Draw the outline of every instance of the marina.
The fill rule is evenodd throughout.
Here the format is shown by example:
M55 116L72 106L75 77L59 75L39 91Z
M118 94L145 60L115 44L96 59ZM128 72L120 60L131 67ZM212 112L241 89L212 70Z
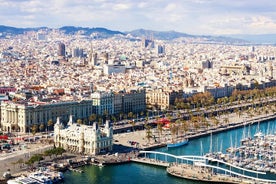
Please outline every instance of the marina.
M257 171L268 172L272 174L276 174L275 165L276 167L276 156L275 158L276 147L275 142L276 138L276 134L272 134L264 135L260 130L252 137L248 137L241 140L239 147L232 147L228 148L226 153L219 152L215 152L205 155L211 159L221 160L225 162L230 163L237 166L251 170Z
M139 163L161 166L168 168L166 170L169 174L185 179L199 181L206 181L218 183L271 183L276 183L276 180L265 179L260 176L267 174L264 172L254 171L242 168L225 162L213 159L212 161L216 161L216 163L220 163L217 165L213 165L209 163L211 159L203 156L199 156L189 155L178 156L167 153L152 151L140 151L140 156L143 157L139 159ZM219 164L224 164L225 168ZM242 171L242 174L238 172L238 171ZM244 173L247 172L247 174Z
M184 165L185 163L179 161L189 155L198 156L202 157L211 153L221 152L223 154L227 154L226 150L230 151L241 146L245 147L250 144L253 139L246 139L246 135L259 135L260 137L264 137L260 132L267 134L272 134L275 130L275 120L271 120L258 123L261 118L257 118L255 121L247 122L239 122L223 130L217 131L206 132L202 135L195 134L189 137L184 145L172 148L168 148L166 144L161 144L161 148L159 144L151 144L147 145L151 151L153 149L156 151L177 156L179 160L176 161L171 158L163 159L158 156L151 156L150 159L137 157L137 150L131 154L108 154L100 156L89 161L87 157L71 162L71 166L64 173L64 181L61 183L66 183L74 178L70 176L84 177L84 184L87 180L86 175L92 170L100 175L110 170L114 170L111 172L117 172L117 168L128 168L126 172L132 172L132 168L142 169L150 173L153 171L159 170L155 172L162 172L163 178L164 181L173 182L180 180L185 183L189 183L189 180L193 179L195 183L195 178L191 178L187 175L180 177L179 173L183 174L184 173L189 172L190 165ZM233 172L238 175L244 175L243 171L239 172L232 168L240 166L233 163L228 163L232 166L224 171ZM275 180L275 175L272 173L267 173L263 179L264 180L271 181ZM266 172L259 170L254 170L259 174L252 176L259 178ZM196 175L197 171L195 174L197 182L204 181L203 179ZM207 157L203 158L209 162L210 160L214 161L216 158ZM205 179L208 178L208 174L215 174L208 170L204 170L205 173L209 172L211 173L206 174ZM187 170L180 172L179 168L184 168ZM251 169L243 168L245 173ZM201 172L200 167L194 170ZM133 132L133 134L139 135L139 132ZM157 166L163 168L163 170L156 168ZM146 174L140 170L137 174L141 173ZM219 168L213 168L217 175L218 173L215 169ZM221 174L219 178L225 178ZM159 180L158 176L156 175L156 180ZM138 176L135 175L132 177L136 178ZM95 181L90 178L89 181ZM213 166L217 166L217 162ZM175 177L167 177L171 175ZM176 177L182 178L178 180ZM124 138L130 142L126 137ZM272 142L274 139L270 139ZM209 167L212 167L210 163ZM163 167L167 168L169 169L164 169Z
M48 184L61 183L59 182L63 181L64 177L62 172L59 172L51 171L45 168L39 168L41 169L25 175L27 176L23 176L23 175L17 178L8 180L7 183L8 184Z

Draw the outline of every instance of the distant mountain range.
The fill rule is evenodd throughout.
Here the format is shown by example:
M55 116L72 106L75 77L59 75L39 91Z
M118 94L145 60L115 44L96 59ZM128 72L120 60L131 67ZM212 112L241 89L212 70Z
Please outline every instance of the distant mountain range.
M191 39L199 41L197 42L212 43L221 43L250 44L276 44L276 34L252 35L247 35L243 34L237 35L208 36L204 35L192 35L184 33L173 31L155 31L151 30L139 29L127 32L116 31L97 27L95 28L83 27L65 26L58 29L62 31L66 34L79 34L101 38L111 37L117 35L135 38L136 37L143 38L141 37L150 38L164 40L180 40L182 39L187 40ZM5 36L7 34L22 34L27 31L37 31L41 29L52 29L47 27L27 28L18 28L0 25L0 33Z
M130 34L133 36L138 37L146 37L148 38L152 37L156 39L165 40L171 40L182 37L195 37L194 35L190 35L185 33L183 33L172 31L155 31L142 29L139 29L131 31L125 33Z
M0 25L0 33L4 33L15 34L22 34L27 31L39 31L37 30L48 28L46 27L30 28L20 28L12 27L8 26Z
M199 42L204 42L223 43L246 43L246 41L236 38L227 37L223 36L216 36L196 35L192 35L184 33L173 31L156 31L141 29L137 29L126 33L133 35L133 36L150 38L153 37L153 39L166 40L174 40L184 38L189 39L199 39Z
M104 35L119 35L117 34L125 35L125 33L118 31L114 31L104 28L97 28L79 27L69 26L66 26L59 28L59 30L64 31L65 34L74 34L78 32L86 35L90 35L94 33L100 33Z
M226 37L230 37L244 40L248 41L252 43L267 44L274 44L275 46L276 42L276 34L256 34L252 35L246 34L237 34L235 35L223 35Z

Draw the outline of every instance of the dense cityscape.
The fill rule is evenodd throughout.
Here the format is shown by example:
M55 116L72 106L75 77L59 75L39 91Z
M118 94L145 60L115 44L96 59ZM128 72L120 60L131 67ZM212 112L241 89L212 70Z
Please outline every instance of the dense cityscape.
M4 23L16 27L0 25L0 161L0 183L16 184L89 183L168 183L276 183L276 148L275 144L276 94L276 49L273 31L276 25L273 20L274 12L258 3L253 3L247 6L249 2L221 4L215 1L189 1L185 4L173 2L114 2L63 2L50 1L51 7L49 11L40 0L35 1L29 0L13 3L3 0L0 15L0 20ZM118 26L128 30L139 26L161 30L139 29L131 31L115 31ZM108 24L113 30L100 27L88 28L92 21L96 25ZM255 8L267 15L263 16L256 15ZM183 33L183 30L194 31L195 35ZM22 22L15 21L15 16L22 17ZM77 26L56 27L72 23ZM238 10L244 8L249 10L242 13ZM267 1L273 8L274 3ZM117 18L125 17L124 21ZM78 13L78 20L74 19Z

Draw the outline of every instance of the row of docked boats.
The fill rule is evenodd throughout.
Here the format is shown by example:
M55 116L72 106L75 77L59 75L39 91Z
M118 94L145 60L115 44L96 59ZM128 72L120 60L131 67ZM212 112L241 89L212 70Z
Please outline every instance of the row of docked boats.
M231 147L227 149L227 153L218 152L210 153L204 156L224 161L239 167L251 170L263 172L269 172L276 175L276 134L271 134L265 135L261 132L257 132L253 138L249 137L241 140L241 146L237 147Z
M14 179L11 179L6 182L9 184L52 184L60 182L64 180L63 172L51 171L45 168L41 169L40 167L40 169L27 175L28 176L21 176Z

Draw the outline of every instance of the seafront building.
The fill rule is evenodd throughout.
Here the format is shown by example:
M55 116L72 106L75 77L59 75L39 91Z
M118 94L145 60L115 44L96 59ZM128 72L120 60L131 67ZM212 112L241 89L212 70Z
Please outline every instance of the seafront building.
M80 100L62 100L57 98L49 99L38 99L33 97L27 100L14 101L2 101L0 106L1 122L1 128L5 131L11 131L28 132L33 125L39 125L43 124L45 128L49 120L55 122L58 117L64 122L68 121L69 115L73 115L75 119L87 120L93 113L100 116L115 115L119 115L120 113L127 114L130 112L137 113L144 112L146 109L145 97L146 99L145 90L141 89L142 90L137 90L125 91L117 92L104 92L98 91L94 92L88 97L84 99Z
M57 122L55 123L54 130L54 142L56 147L61 147L70 152L79 153L89 155L94 155L98 154L103 151L112 151L113 141L113 130L110 125L109 121L106 121L105 126L101 129L95 122L92 126L88 125L80 125L76 123L73 123L73 119L71 115L66 127L61 123L59 118L57 118Z
M177 98L181 99L185 96L184 95L183 91L166 90L162 89L158 89L154 90L148 90L146 94L147 104L149 108L159 109L163 110L167 109L171 106L174 105L175 101Z
M67 121L70 114L71 114L76 118L81 119L86 118L93 114L92 107L92 100L84 100L82 101L55 102L42 102L38 101L34 102L17 102L5 101L1 103L1 128L5 131L13 131L26 132L30 131L31 127L36 124L37 125L43 124L46 128L48 120L56 121L57 117L60 117L63 121Z

